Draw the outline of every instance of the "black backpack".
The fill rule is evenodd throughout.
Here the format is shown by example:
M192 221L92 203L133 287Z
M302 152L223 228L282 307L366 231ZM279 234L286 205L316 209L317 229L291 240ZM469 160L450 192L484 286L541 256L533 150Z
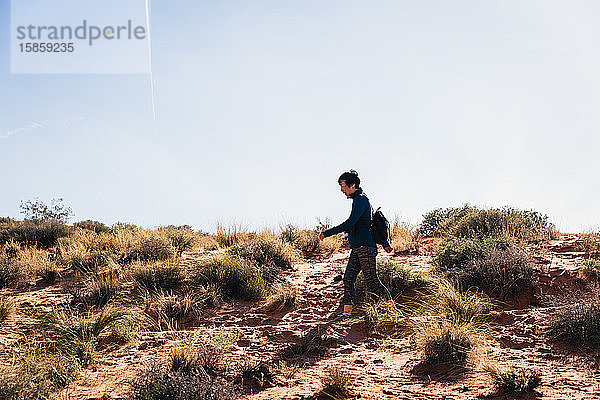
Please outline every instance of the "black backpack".
M390 225L388 221L381 211L379 206L375 212L372 217L371 226L371 232L374 240L376 244L387 245L389 236Z

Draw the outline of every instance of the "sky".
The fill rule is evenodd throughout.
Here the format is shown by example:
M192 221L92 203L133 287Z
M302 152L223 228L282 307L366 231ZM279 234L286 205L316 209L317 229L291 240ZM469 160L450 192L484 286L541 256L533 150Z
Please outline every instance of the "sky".
M91 219L111 224L120 220L148 227L186 224L205 231L214 231L217 223L242 225L252 230L292 223L310 228L320 218L339 224L349 215L350 203L339 190L337 176L352 168L359 172L364 190L375 207L381 206L385 213L418 225L423 214L435 208L470 204L482 207L508 206L545 212L562 232L579 232L600 228L599 178L600 112L600 3L593 1L359 1L355 0L261 1L149 1L155 110L153 114L150 74L12 74L10 66L11 26L10 0L0 2L0 214L21 219L19 202L37 198L46 202L59 197L75 211L72 221ZM106 60L108 70L120 57ZM144 0L138 0L140 12L144 11Z

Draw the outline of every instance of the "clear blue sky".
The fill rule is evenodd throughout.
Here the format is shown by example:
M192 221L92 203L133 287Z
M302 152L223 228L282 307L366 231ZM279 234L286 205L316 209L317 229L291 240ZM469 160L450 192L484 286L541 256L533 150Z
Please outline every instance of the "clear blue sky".
M63 197L76 213L73 220L128 221L148 227L169 224L189 224L199 229L213 230L217 221L242 223L256 228L286 222L312 226L317 216L341 223L351 207L335 182L340 173L351 168L358 170L373 204L416 224L429 209L469 203L482 206L510 206L546 212L563 231L580 231L600 226L598 173L600 141L600 3L593 1L266 1L151 1L151 29L157 116L156 127L153 118L148 74L57 74L22 75L10 73L10 1L0 0L0 215L18 217L21 199Z

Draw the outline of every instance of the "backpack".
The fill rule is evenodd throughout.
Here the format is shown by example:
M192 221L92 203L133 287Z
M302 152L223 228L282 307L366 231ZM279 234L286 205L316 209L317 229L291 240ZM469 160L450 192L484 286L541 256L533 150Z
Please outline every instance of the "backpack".
M375 212L372 217L371 226L371 232L374 240L376 244L388 245L388 241L390 226L389 222L383 214L380 206Z

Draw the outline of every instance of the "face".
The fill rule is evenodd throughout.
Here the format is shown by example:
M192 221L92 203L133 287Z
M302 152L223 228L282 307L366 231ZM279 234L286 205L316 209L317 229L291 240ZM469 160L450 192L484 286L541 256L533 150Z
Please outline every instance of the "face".
M352 194L356 191L355 184L350 185L352 186L347 186L345 180L342 180L339 182L341 191L349 198Z

